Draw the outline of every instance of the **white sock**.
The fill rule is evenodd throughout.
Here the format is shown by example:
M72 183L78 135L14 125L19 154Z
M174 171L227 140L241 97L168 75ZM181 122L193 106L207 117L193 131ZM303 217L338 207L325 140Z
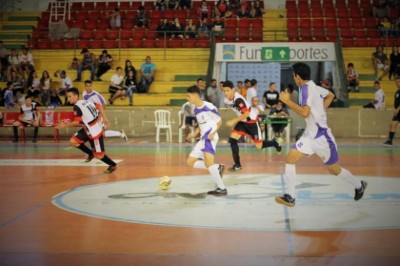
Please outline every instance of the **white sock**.
M202 169L207 169L207 168L204 161L202 160L199 160L195 161L195 162L193 166L193 168Z
M120 131L110 130L106 130L105 133L105 137L119 137L121 136L121 132Z
M360 179L353 176L352 173L347 170L343 168L341 168L341 171L339 175L337 175L347 182L352 184L355 188L360 188L362 185Z
M225 186L222 180L218 169L219 167L218 163L213 165L208 168L208 169L210 173L213 177L215 180L218 187L218 188L223 189L225 189Z
M286 193L292 196L292 198L295 198L296 196L295 188L296 182L296 177L297 179L296 172L296 168L294 164L285 164L285 177L286 189Z

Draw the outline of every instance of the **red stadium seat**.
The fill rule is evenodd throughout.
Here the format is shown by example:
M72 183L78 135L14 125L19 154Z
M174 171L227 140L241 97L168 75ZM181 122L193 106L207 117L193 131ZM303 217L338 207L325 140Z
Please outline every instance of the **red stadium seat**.
M176 17L183 21L184 20L188 17L188 11L186 10L177 10L176 13Z
M82 5L82 3L80 2L73 2L71 7L71 11L80 10L83 8Z
M310 18L311 16L311 10L307 8L308 9L300 9L298 13L298 16L301 18Z
M385 46L386 46L385 44L385 40L379 37L377 38L370 38L368 41L368 46L370 47Z
M310 8L313 9L321 9L321 1L319 0L311 0L310 4Z
M109 28L110 24L109 25L109 20L107 19L103 19L99 21L98 21L97 25L97 29L100 29L105 30Z
M307 29L311 30L311 21L308 17L307 19L300 19L299 22L299 27L302 29Z
M164 43L164 39L161 39L155 42L155 47L158 48L166 48L166 44Z
M224 24L225 22L225 27L227 30L230 29L237 29L237 19L225 19Z
M164 13L164 18L168 18L166 19L171 20L175 18L175 10L165 10Z
M89 48L90 46L90 41L86 40L78 40L77 43L77 47L78 49Z
M367 47L368 45L368 40L365 38L361 38L363 39L356 39L354 42L355 46L358 47Z
M167 44L169 48L182 48L182 39L171 39L173 40L169 40Z
M198 47L201 48L209 48L210 46L210 40L208 40L200 39L197 44Z
M337 16L339 18L349 18L349 16L348 9L346 8L341 8L336 10ZM350 12L351 16L354 16L351 14Z
M50 47L50 41L44 40L40 40L37 44L37 48L40 49L49 49Z
M351 28L345 28L340 30L341 36L341 37L346 39L353 38L354 36L354 34Z
M360 18L364 17L364 16L361 9L356 8L352 8L354 9L349 10L349 14L350 14L352 18Z
M289 30L294 28L297 29L298 27L298 19L296 18L294 19L288 19L287 22L287 29Z
M120 2L119 5L120 10L127 10L131 8L131 2Z
M114 10L117 6L118 8L118 2L114 1L112 2L107 2L107 9L110 10Z
M85 27L85 29L93 30L97 28L97 19L93 19L86 21L84 25Z
M252 22L252 27L250 28L255 29L263 29L263 19L259 18L255 18L251 20Z
M98 30L94 31L94 39L98 40L102 40L106 38L106 31L104 30Z
M338 9L347 9L346 1L340 1L336 0L335 3L335 7Z
M362 39L366 38L366 34L365 29L354 29L353 34L354 32L354 37L359 38L357 39Z
M362 0L358 1L360 2L360 7L364 8L368 7L369 9L371 6L371 0Z
M332 0L323 0L322 3L322 7L325 9L333 9L335 8Z
M95 9L94 2L90 2L86 1L84 2L83 3L83 8L81 9L89 10L93 10Z
M103 43L103 47L97 48L98 49L115 49L119 47L119 42L116 40L104 40Z
M364 27L364 23L362 18L354 18L353 17L352 22L351 24L354 29L363 29Z
M94 49L104 49L104 42L99 40L92 40L94 41L89 41L89 48Z
M55 41L51 41L50 46L51 49L64 49L64 41L60 40L53 40Z
M298 32L298 28L297 27L293 28L295 27L291 28L288 28L288 37L290 41L294 41L298 40L298 36L299 36Z
M84 40L92 39L94 34L95 33L91 30L83 30L80 35L80 39L86 39Z
M153 40L147 39L145 40L143 40L142 43L143 48L154 48L155 46L155 42L157 41Z
M241 19L239 20L238 21L238 29L241 30L247 30L245 29L249 30L250 29L251 19Z
M106 10L106 2L96 2L96 9L99 10Z
M342 39L341 41L342 47L354 47L354 43L355 43L353 39Z
M163 14L162 11L158 10L153 10L150 14L150 18L156 20L161 20L159 19L163 18Z
M194 39L185 39L184 43L184 47L187 48L192 48L196 47L196 42L198 42Z
M292 9L297 9L297 5L295 0L287 0L286 3L286 8L287 10Z
M315 41L326 41L325 33L325 29L323 28L317 28L313 29L313 37Z
M325 21L325 25L328 31L333 31L331 30L336 31L337 29L337 24L336 19L326 19Z
M324 17L327 18L336 18L336 10L332 8L328 8L330 9L324 9Z
M109 40L115 40L119 39L119 30L110 30L106 32L106 39Z
M342 29L345 28L350 28L350 19L348 18L342 18L338 19L338 27Z
M134 28L134 23L132 19L130 19L123 21L123 22L121 26L122 29L130 30Z
M287 9L287 18L296 18L298 17L298 13L297 9Z
M93 18L97 18L102 16L102 12L98 10L91 10L90 13L90 17Z
M310 8L308 2L308 0L298 0L298 4L297 5L299 10L302 12L305 10L309 10Z
M376 29L378 24L378 21L374 18L368 18L364 20L365 24L365 27L369 29Z
M130 43L132 41L128 40L121 40L120 43L121 48L126 48L124 49L128 48L131 48Z
M145 0L144 5L145 10L153 10L154 8L154 1L146 1ZM141 0L140 2L132 2L132 6L136 8L132 8L136 10L137 10L141 4ZM138 4L140 5L137 5Z
M136 29L133 33L133 35L132 35L135 40L142 40L145 36L145 30L141 28Z
M314 18L312 22L313 22L313 26L314 30L316 28L324 28L324 20L321 18Z
M87 20L91 18L88 11L84 10L82 10L77 13L76 14L76 20L83 20L83 21Z
M142 47L142 40L137 40L133 39L131 43L132 46L130 47L138 48Z
M313 8L312 11L312 17L315 18L322 18L324 16L324 12L323 9L319 8Z
M132 31L130 30L122 30L121 33L121 39L124 40L129 40L132 36Z
M64 43L64 49L74 49L75 47L74 40L65 40Z
M148 30L145 35L146 39L152 39L152 40L157 38L158 37L158 33L156 31Z

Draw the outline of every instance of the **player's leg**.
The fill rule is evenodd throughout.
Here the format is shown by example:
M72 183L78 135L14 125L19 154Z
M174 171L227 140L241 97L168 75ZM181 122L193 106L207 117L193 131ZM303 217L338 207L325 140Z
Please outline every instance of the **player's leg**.
M210 151L211 152L204 152L204 158L205 164L208 169L210 174L214 179L217 185L217 189L208 192L209 196L210 195L220 196L227 195L227 191L225 186L222 180L221 165L219 164L215 164L214 159L215 151L214 153ZM207 141L211 143L208 145L212 146L211 141L207 140ZM207 144L206 142L206 146L208 146Z
M393 145L393 140L395 135L396 129L399 123L400 119L400 112L398 112L397 115L394 116L390 124L389 129L388 139L384 142L384 145L391 146Z
M93 151L93 155L105 163L110 166L103 172L106 173L111 173L115 171L117 167L117 165L112 159L107 156L105 152L104 139L102 135L98 138L89 140L90 143Z
M105 130L105 134L104 132L105 137L109 138L110 137L120 137L125 139L125 141L128 141L128 137L127 136L123 130L118 131L116 130Z
M85 145L85 142L89 140L89 139L84 129L81 129L73 135L70 140L70 145L80 150L88 155L87 160L86 158L85 162L89 162L94 158L93 151L90 149Z
M14 134L13 142L17 142L19 141L18 132L18 128L23 125L22 124L20 121L17 121L13 123L13 136Z
M268 140L262 140L261 137L261 129L258 122L253 124L244 124L244 130L245 132L250 138L257 149L262 149L270 147L275 147L278 152L280 152L282 148L277 140L278 139Z
M240 160L239 148L238 141L241 137L242 136L246 134L242 133L239 133L236 131L235 131L231 133L229 140L230 145L232 153L232 156L234 161L234 165L230 168L227 170L232 171L238 171L242 169L241 163Z

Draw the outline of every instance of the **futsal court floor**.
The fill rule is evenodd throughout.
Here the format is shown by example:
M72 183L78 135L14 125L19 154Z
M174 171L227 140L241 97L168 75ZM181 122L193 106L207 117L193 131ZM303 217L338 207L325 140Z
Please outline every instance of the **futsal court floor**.
M15 144L5 140L0 140L0 265L233 265L400 265L400 144L389 149L382 146L382 139L337 139L341 164L355 175L367 181L369 185L364 198L358 202L353 201L354 189L342 180L329 175L318 157L308 157L298 165L297 201L294 209L275 204L274 197L284 192L282 173L288 146L279 154L273 150L257 150L250 144L240 144L243 171L233 173L226 171L223 179L228 189L228 197L207 196L205 192L214 189L215 184L207 172L187 167L185 162L193 144L157 144L152 140L131 139L127 142L117 139L108 139L105 144L109 156L118 161L118 168L113 174L103 174L106 166L97 160L84 164L85 156L78 150L69 148L66 139L59 144L43 140L37 143ZM216 161L231 167L232 163L229 146L221 143L217 150ZM169 176L173 181L168 190L162 190L157 183L161 176Z

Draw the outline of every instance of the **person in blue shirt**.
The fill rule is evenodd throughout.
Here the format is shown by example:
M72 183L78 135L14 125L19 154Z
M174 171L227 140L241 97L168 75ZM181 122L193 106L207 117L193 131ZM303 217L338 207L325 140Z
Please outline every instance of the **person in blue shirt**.
M151 85L155 78L156 69L156 65L151 62L151 57L149 56L147 56L144 63L141 66L141 71L142 79L141 81L142 85L142 89L141 87L142 92L146 92L146 94L149 90L150 85Z

